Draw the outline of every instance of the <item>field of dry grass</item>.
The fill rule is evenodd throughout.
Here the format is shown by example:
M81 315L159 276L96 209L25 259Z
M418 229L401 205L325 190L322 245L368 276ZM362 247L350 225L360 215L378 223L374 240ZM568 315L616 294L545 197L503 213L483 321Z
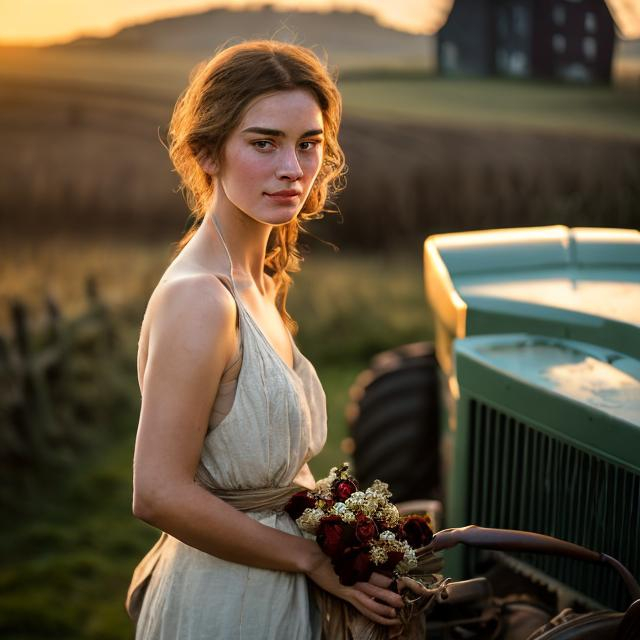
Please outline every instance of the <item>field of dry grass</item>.
M95 275L100 292L111 307L120 308L133 304L143 308L147 298L157 281L169 256L170 248L165 243L117 242L98 238L57 236L52 238L38 238L31 241L0 243L0 332L7 333L10 329L9 304L14 298L24 301L31 311L36 326L44 314L44 303L46 296L50 295L59 303L65 315L76 316L84 311L84 282L87 275Z
M390 244L417 245L425 234L436 231L563 222L572 225L632 226L638 214L640 175L640 92L592 87L570 87L490 80L474 82L408 77L342 81L346 112L341 138L349 165L347 188L338 201L345 220L342 226L327 220L328 237L344 246L375 248ZM132 63L130 74L116 64L110 74L98 65L91 81L87 76L94 63L90 58L81 78L75 67L65 79L54 74L49 78L4 77L0 101L0 129L4 151L0 158L0 229L3 234L27 233L44 235L62 229L80 234L110 233L120 238L175 238L185 224L187 212L181 197L174 192L178 184L162 144L181 73L162 75L156 67L146 83L136 84L136 65Z
M640 140L640 84L637 90L628 87L580 86L546 82L505 79L449 79L434 76L426 79L376 79L346 82L342 86L342 94L349 111L387 122L400 122L407 121L476 128L488 130L521 131L594 136Z

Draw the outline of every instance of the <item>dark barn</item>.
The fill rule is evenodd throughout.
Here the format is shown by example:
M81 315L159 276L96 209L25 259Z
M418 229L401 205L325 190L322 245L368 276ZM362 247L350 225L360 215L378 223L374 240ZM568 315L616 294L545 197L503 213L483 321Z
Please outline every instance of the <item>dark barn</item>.
M456 0L446 23L438 33L438 67L441 75L493 75L557 79L585 82L610 83L614 40L614 22L604 0Z

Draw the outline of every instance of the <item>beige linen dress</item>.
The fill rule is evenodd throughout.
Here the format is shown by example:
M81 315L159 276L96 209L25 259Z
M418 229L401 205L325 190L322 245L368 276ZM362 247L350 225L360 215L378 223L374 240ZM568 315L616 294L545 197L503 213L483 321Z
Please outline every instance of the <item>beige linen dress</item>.
M327 429L325 393L313 365L299 350L290 334L294 358L294 368L289 367L270 343L245 306L236 290L230 256L217 224L212 224L220 236L230 262L230 277L218 276L237 302L241 359L234 396L228 411L220 420L219 402L215 403L195 480L210 487L231 490L286 486L296 482L306 462L319 452L325 443ZM164 533L136 624L136 640L320 640L322 622L304 574L260 569L226 561L196 549ZM297 536L303 535L293 519L286 512L271 510L246 511L248 516L266 525ZM220 402L230 395L221 385Z

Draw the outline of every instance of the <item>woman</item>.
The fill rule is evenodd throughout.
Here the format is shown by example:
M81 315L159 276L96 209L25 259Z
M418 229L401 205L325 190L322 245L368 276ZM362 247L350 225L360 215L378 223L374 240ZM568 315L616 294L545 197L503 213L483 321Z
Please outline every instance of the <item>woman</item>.
M140 335L138 365L142 403L134 456L133 514L164 532L159 541L135 571L126 606L137 623L136 639L245 638L304 639L321 637L322 619L310 591L314 589L349 603L370 621L396 628L401 597L388 588L391 580L375 572L369 582L347 587L340 584L329 561L314 541L305 537L283 507L292 492L316 484L306 462L321 450L326 438L326 399L315 369L297 348L290 331L297 327L285 309L291 271L299 270L295 245L301 220L317 217L344 170L344 158L337 139L341 113L341 97L323 65L308 48L269 41L253 41L226 48L197 70L175 108L169 132L169 151L196 221L149 300Z

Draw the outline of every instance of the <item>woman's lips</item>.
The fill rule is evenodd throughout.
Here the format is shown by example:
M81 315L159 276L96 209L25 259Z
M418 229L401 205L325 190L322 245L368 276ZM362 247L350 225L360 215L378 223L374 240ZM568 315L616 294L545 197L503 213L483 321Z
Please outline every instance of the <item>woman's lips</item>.
M279 193L273 194L266 193L264 194L277 203L288 204L293 202L301 196L298 192L293 192L287 196L286 191L285 194L277 194Z

